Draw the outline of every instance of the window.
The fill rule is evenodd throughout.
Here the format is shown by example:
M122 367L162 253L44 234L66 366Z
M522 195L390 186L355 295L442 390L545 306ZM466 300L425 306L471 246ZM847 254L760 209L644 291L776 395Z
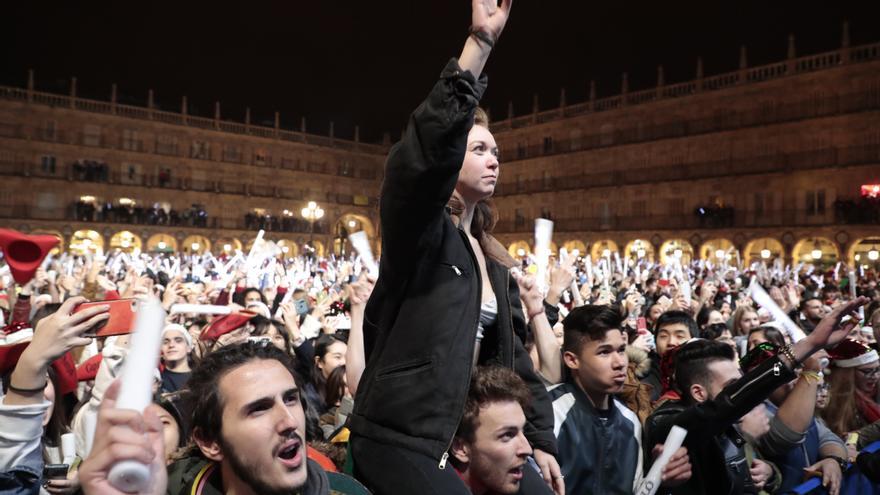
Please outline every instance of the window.
M553 138L549 136L543 138L543 151L545 154L548 153L552 153L553 151Z
M235 145L228 144L224 146L222 154L222 161L237 163L241 161L241 149Z
M210 147L208 142L202 141L197 140L192 142L191 149L191 158L200 159L210 159Z
M582 133L580 129L575 129L570 132L570 147L571 151L575 151L580 149L582 145Z
M138 136L136 130L127 129L122 130L122 149L126 150L135 151L142 151L142 143L138 140Z
M129 163L122 163L122 169L121 182L127 184L139 184L142 182L141 171L141 167L139 164Z
M253 161L254 165L260 166L264 166L269 165L270 161L268 153L265 149L258 149L254 151L254 156Z
M156 153L164 155L178 155L178 149L177 138L174 136L169 136L165 135L163 136L158 136L156 140Z
M100 146L102 141L101 130L101 126L94 125L88 124L90 125L85 125L83 135L83 144L87 146Z
M646 215L646 200L637 200L632 202L632 215L635 216L642 217Z
M684 198L671 198L667 200L668 214L672 216L682 215L684 210Z
M351 170L351 166L349 162L347 161L343 161L339 168L339 175L345 176L349 176L352 175Z
M825 190L823 189L813 191L806 191L805 196L805 209L807 215L825 215L826 197Z
M517 159L525 159L526 157L526 148L525 143L520 142L518 143L517 144Z
M544 190L548 190L553 188L553 180L551 176L549 171L545 170L542 174L543 188Z
M514 222L516 227L521 227L525 225L526 221L526 219L523 213L522 209L517 208L519 209L515 209L515 217Z
M300 170L300 164L299 160L291 158L281 158L281 165L283 168L295 170Z
M45 155L41 157L41 171L45 174L49 174L54 175L56 172L56 157L53 155Z
M55 120L45 120L43 126L41 129L42 137L44 140L53 141L57 141L57 125Z

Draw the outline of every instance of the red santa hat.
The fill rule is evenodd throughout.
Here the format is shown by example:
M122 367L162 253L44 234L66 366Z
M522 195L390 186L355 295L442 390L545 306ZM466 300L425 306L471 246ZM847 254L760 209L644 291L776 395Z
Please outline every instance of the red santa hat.
M880 356L876 351L861 343L851 339L846 339L829 351L829 356L833 365L840 368L851 368L865 365L880 361Z
M200 340L210 341L218 339L222 335L229 333L242 327L258 314L256 313L244 310L224 315L215 319L203 330L199 337Z
M31 280L44 259L59 242L58 238L50 235L27 235L11 229L0 229L0 245L10 269L13 279L19 284L24 284Z

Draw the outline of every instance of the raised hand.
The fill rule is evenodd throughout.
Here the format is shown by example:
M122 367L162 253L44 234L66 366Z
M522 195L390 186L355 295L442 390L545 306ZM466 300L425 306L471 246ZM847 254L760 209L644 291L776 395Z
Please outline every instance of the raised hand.
M857 324L859 320L856 310L860 307L865 305L871 300L866 297L861 296L837 307L824 317L816 326L813 331L808 335L807 339L813 345L815 349L822 348L828 349L834 347L844 339ZM845 316L851 316L846 322L842 321Z
M512 4L512 0L502 0L500 7L497 0L472 0L472 30L476 32L480 32L490 36L494 43L498 39L506 24Z

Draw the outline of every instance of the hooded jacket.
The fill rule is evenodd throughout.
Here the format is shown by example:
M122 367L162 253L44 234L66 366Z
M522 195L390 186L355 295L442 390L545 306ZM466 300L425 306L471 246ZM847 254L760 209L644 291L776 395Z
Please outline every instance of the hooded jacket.
M449 62L426 100L411 115L403 140L395 145L389 154L380 202L382 233L382 252L379 277L365 311L364 344L367 363L358 389L351 421L351 433L432 456L444 467L448 450L462 416L471 376L482 290L482 279L474 253L465 232L459 229L447 205L453 192L464 157L468 134L473 123L474 111L486 85L485 75L478 81L453 60ZM479 364L497 364L513 369L529 384L533 399L527 415L526 435L533 447L556 454L551 402L523 347L527 329L520 304L517 284L506 268L493 257L497 243L485 235L480 241L486 254L487 270L498 304L497 325L481 343Z
M224 495L221 472L218 465L214 462L199 456L191 456L177 461L168 467L168 476L167 495ZM305 495L331 495L330 486L326 474L316 462L307 457L307 481L300 494Z

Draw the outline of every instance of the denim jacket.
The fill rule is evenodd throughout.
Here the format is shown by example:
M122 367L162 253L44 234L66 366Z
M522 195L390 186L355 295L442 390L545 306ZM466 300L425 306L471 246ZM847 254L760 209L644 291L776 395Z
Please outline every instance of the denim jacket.
M26 405L7 405L0 403L0 494L39 494L41 485L43 465L41 448L42 420L51 403L46 400L40 404Z

